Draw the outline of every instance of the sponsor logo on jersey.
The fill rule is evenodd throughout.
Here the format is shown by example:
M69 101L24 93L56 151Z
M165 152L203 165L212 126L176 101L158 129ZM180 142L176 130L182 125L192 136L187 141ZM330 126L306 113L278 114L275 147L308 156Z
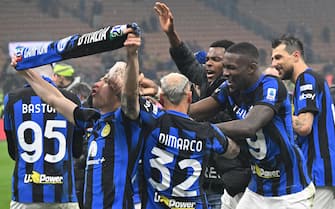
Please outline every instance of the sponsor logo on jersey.
M309 90L313 90L313 88L312 84L308 84L300 86L300 90L301 92Z
M87 161L87 165L94 165L101 164L106 161L104 157L102 157L102 158L90 160Z
M302 93L299 97L300 102L302 100L304 100L309 99L314 100L316 95L311 93Z
M108 27L106 27L97 31L96 31L89 33L83 34L78 40L77 46L79 46L83 44L89 44L98 42L102 41L107 40L107 33L110 27L109 25Z
M32 174L25 174L24 179L24 183L44 184L63 184L63 176L49 176L45 174L41 174L35 171L32 171Z
M277 90L274 88L268 88L267 90L267 94L266 99L271 100L269 101L274 101L275 99Z
M263 178L269 179L270 178L280 178L280 170L277 170L269 171L259 167L258 165L251 165L251 169L253 174L255 174L260 177Z
M192 201L181 201L174 199L170 199L164 196L160 195L156 192L155 191L154 202L155 202L163 204L169 208L174 209L194 209L196 206L196 202Z

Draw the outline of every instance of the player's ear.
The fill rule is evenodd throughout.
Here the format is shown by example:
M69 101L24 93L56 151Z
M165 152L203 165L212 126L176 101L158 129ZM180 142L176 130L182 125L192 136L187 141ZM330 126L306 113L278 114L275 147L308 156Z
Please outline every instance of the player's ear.
M190 105L192 102L192 91L189 91L185 94L187 94L187 101Z

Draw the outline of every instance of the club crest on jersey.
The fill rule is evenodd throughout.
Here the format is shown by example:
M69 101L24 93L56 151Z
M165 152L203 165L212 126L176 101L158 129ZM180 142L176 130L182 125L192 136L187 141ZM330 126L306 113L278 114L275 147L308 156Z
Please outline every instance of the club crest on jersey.
M33 170L31 174L25 174L24 179L24 183L45 184L63 184L63 176L49 176L45 174L41 174Z
M169 208L174 209L195 209L196 205L196 202L192 201L181 201L174 199L170 199L164 196L160 195L156 192L155 191L154 202L155 202L163 204Z
M101 136L104 137L108 136L110 134L111 130L111 126L107 123L104 127L101 132Z

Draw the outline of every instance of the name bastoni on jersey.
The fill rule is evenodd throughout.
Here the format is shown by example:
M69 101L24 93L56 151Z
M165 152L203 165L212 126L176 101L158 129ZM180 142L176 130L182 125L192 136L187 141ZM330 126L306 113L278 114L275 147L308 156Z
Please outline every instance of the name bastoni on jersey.
M22 104L22 112L23 114L40 113L56 113L56 110L54 108L47 104Z
M166 146L178 149L184 151L201 152L203 147L203 145L202 141L194 139L191 140L189 139L178 138L175 136L163 133L160 133L159 136L159 143L160 143Z

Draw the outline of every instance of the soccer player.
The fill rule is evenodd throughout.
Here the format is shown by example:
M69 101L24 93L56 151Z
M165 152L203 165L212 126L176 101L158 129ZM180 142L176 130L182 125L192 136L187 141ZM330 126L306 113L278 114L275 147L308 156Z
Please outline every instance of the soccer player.
M9 93L5 98L5 110L4 121L9 155L15 162L15 167L12 178L12 200L10 204L10 208L20 208L24 209L43 208L54 208L75 209L79 208L76 197L73 164L73 157L79 157L81 153L82 137L83 132L79 131L75 131L75 127L63 116L39 97L29 85L23 87ZM51 66L44 66L34 70L39 73L35 75L41 79L40 74L48 82L52 85L56 85L51 81L52 71ZM65 90L61 90L60 94L65 98L77 105L81 105L79 99L73 94Z
M178 34L174 25L175 17L172 10L164 3L160 2L156 2L154 8L158 17L162 31L166 34L170 44L169 52L179 71L189 79L193 83L199 87L199 96L196 98L196 88L193 88L193 102L211 96L216 89L220 86L225 79L223 75L223 64L222 60L226 49L234 43L228 40L219 40L212 42L204 56L204 63L200 63L193 54L189 47L183 41ZM228 160L213 153L209 157L209 162L205 174L205 178L203 182L203 187L206 193L209 205L213 209L227 209L237 202L246 188L250 178L250 165L238 157L238 158ZM231 119L230 115L228 111L219 111L212 117L205 120L214 123L226 121ZM221 202L221 196L226 200Z
M334 208L335 180L335 134L333 100L327 83L325 79L310 68L304 61L304 50L302 42L297 38L288 36L284 36L272 41L272 66L276 68L281 79L290 81L295 83L295 87L293 101L294 105L293 128L297 136L296 141L301 148L307 161L308 172L311 176L316 187L316 194L313 208L320 208L327 209Z
M239 153L239 147L231 140L225 137L219 129L207 122L200 123L193 120L187 115L187 112L192 100L192 94L190 90L190 83L186 77L177 73L172 73L165 76L161 79L161 88L160 101L165 110L157 110L154 118L144 117L145 113L141 112L145 128L148 132L145 139L142 163L143 163L145 184L143 187L145 191L142 197L142 208L150 209L179 208L208 208L206 197L201 185L207 163L209 152L214 151L228 158L235 158Z
M192 105L190 111L193 116L203 117L207 115L214 114L221 108L227 108L235 114L235 120L217 124L224 133L229 137L239 140L246 140L248 146L241 146L241 150L248 151L250 158L252 174L250 182L244 194L238 204L236 209L253 209L284 208L288 209L307 208L311 208L315 189L313 184L307 173L307 169L305 160L299 148L294 145L291 111L291 107L286 88L280 79L276 77L262 74L258 67L258 51L256 47L250 43L242 42L233 45L226 50L223 60L224 66L224 75L228 79L213 96L204 99Z
M58 90L39 78L33 70L28 70L20 71L20 73L30 84L35 91L45 101L66 117L71 123L75 124L85 130L88 127L92 127L91 134L88 140L88 153L85 182L84 207L96 209L120 209L133 208L133 204L131 182L131 176L137 162L141 146L139 134L140 132L139 123L135 120L138 116L138 104L133 101L138 101L138 85L137 76L132 76L136 71L138 75L138 49L142 40L138 35L134 34L132 29L129 29L126 41L123 43L127 50L127 64L123 62L117 62L105 76L95 83L92 89L92 101L93 105L98 111L91 109L81 108L76 104L65 98ZM15 60L13 60L13 65L15 65Z

